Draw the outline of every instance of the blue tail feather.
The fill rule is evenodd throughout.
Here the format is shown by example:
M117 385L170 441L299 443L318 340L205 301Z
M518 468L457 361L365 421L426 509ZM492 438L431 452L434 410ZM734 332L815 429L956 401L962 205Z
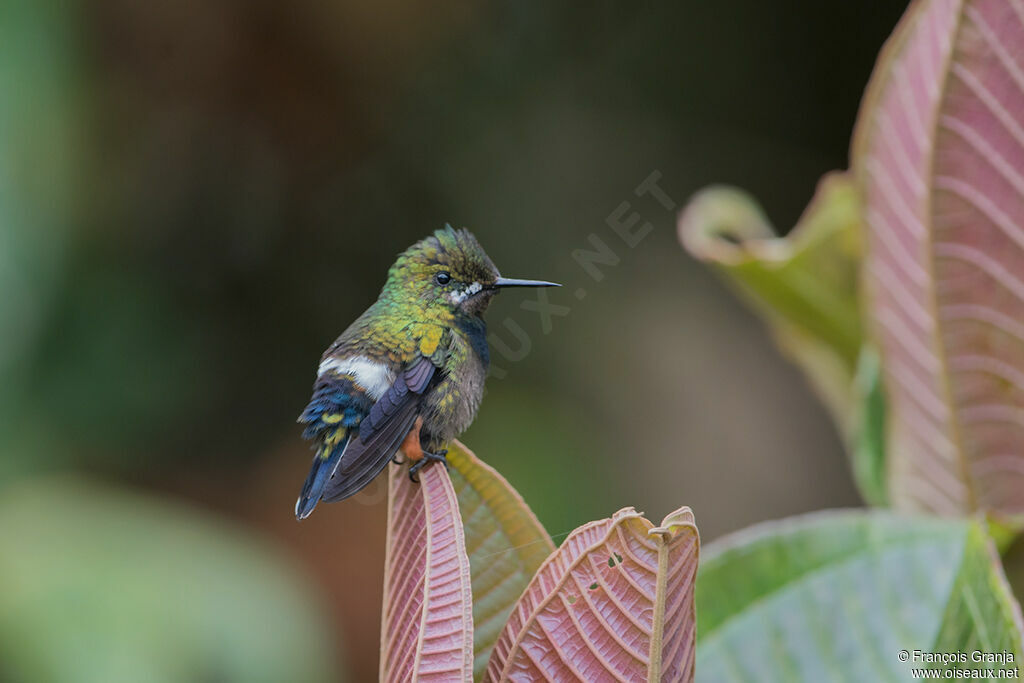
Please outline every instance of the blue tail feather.
M332 449L330 455L326 458L321 457L319 451L314 457L311 468L300 494L296 502L295 513L298 520L304 519L311 514L320 500L326 486L337 467L347 446L349 435L344 440Z

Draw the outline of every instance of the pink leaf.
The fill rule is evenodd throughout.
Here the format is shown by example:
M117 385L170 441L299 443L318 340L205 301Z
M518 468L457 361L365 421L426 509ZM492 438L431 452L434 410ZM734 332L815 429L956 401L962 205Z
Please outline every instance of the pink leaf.
M409 481L406 467L391 466L389 470L389 501L387 551L381 641L381 681L461 681L473 679L473 630L470 570L459 509L452 483L444 467L432 463L419 472L420 484Z
M852 149L853 165L864 199L868 233L865 277L876 334L881 344L892 414L889 442L890 492L896 506L954 514L982 508L1011 513L1024 512L1024 295L1024 2L1020 0L921 0L913 4L881 54L862 106Z
M619 511L611 518L590 523L575 530L555 553L545 561L518 602L491 655L486 681L524 681L547 680L693 681L694 668L695 617L693 591L700 542L691 510L684 507L672 514L657 528L630 507Z

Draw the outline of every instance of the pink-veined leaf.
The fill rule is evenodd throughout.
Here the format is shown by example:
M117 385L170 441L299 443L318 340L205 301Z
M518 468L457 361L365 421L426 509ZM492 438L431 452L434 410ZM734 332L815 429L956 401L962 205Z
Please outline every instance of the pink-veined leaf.
M473 601L474 645L474 677L479 680L483 675L494 643L501 632L514 605L540 566L555 549L550 537L517 491L495 470L480 460L456 439L449 446L447 457L452 469L451 478L458 499L471 569Z
M881 54L860 111L852 149L852 165L862 193L867 225L865 276L875 333L880 342L891 409L888 456L891 499L897 506L943 513L961 513L981 508L1010 513L1024 512L1024 144L1024 0L920 0L913 3Z
M559 549L546 560L515 607L492 653L485 681L577 680L588 681L693 681L695 644L694 586L700 543L692 512L686 506L667 516L660 527L655 527L632 508L622 509L610 518L586 524L570 534Z
M390 683L396 681L467 681L473 678L473 629L470 569L456 494L445 467L430 463L419 474L420 484L409 481L406 467L389 466L388 528L381 641L381 680Z

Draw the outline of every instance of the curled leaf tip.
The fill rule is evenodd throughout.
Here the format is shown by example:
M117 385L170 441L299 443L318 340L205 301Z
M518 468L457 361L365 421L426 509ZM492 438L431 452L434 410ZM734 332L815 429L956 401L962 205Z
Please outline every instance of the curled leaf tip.
M853 387L853 379L863 339L859 295L862 212L856 185L851 173L838 172L825 175L797 225L784 237L777 235L758 204L747 194L734 188L710 187L696 194L679 217L679 234L685 250L717 271L767 322L781 350L803 369L812 385L827 406L853 451L860 430L859 409L863 399Z
M696 533L697 530L695 522L695 518L691 508L684 506L669 514L664 518L660 526L651 528L648 532L649 535L660 535L667 541L671 541L676 534L684 527L689 527Z
M617 522L628 519L643 518L643 514L636 511L634 507L630 506L621 509L614 513L612 517L613 521Z
M686 249L695 257L704 260L734 265L750 258L752 252L773 251L771 240L777 236L758 204L748 193L730 186L709 186L695 194L680 215L678 226L679 238Z

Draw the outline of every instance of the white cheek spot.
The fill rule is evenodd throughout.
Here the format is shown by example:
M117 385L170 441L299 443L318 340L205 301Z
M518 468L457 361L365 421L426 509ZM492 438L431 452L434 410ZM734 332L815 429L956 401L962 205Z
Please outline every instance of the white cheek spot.
M483 289L483 285L479 282L473 282L464 289L451 292L449 296L450 300L456 305L460 304L468 298L478 293Z
M379 400L393 383L395 378L393 373L387 365L362 356L346 358L328 358L322 361L318 370L318 377L328 372L333 372L339 375L351 375L357 384L364 389L373 400Z

